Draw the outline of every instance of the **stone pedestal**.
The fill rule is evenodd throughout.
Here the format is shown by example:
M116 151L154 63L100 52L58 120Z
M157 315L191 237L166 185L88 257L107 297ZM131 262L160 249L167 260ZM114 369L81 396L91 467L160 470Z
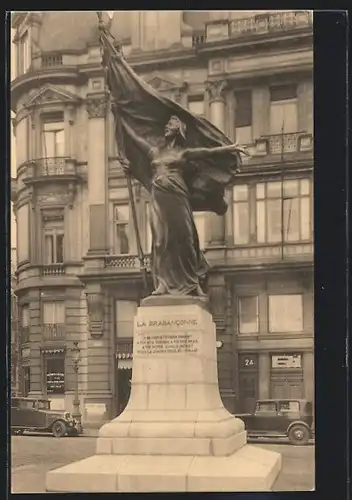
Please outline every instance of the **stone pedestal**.
M229 413L223 406L218 390L215 326L203 300L195 298L151 297L145 299L138 311L135 323L133 353L133 371L130 401L122 414L100 428L95 456L47 473L46 486L48 492L102 492L269 491L281 467L281 455L246 444L246 433L243 422Z

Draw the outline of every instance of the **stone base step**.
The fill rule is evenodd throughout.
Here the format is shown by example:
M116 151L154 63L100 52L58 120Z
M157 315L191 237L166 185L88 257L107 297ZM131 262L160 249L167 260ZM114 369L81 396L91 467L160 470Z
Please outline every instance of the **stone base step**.
M281 455L277 453L249 445L245 445L228 457L210 456L126 455L96 455L49 472L46 477L46 491L53 493L98 493L131 492L135 493L158 492L200 492L211 491L215 492L260 491L270 491L281 469Z

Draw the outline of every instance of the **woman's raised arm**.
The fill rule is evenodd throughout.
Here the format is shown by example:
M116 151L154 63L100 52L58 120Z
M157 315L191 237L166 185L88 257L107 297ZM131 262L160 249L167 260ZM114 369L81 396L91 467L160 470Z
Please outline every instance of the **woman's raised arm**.
M186 159L193 160L216 156L229 152L234 152L241 153L245 154L249 156L250 155L236 144L232 144L232 145L216 147L214 148L194 148L186 149L183 154Z
M140 150L147 155L149 155L151 150L151 147L148 142L144 140L144 139L137 134L135 132L132 127L131 127L125 122L124 121L123 126L127 132Z

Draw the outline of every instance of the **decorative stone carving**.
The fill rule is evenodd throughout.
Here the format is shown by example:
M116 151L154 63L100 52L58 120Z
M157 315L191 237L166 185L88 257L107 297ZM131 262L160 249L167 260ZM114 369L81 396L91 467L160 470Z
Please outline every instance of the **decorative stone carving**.
M37 196L37 203L40 205L49 205L51 204L58 205L56 204L65 205L68 203L69 197L69 196L67 192L49 192L38 195Z
M64 219L64 214L62 209L54 210L56 209L42 210L42 217L43 221L47 222L48 221L63 221Z
M104 319L104 298L103 294L99 293L86 293L87 300L88 314L88 322L90 335L94 338L98 338L103 335Z
M74 104L79 102L82 99L74 94L58 87L55 87L51 85L48 85L35 92L25 104L25 107L27 108L43 105L47 103L54 102L70 103Z
M219 100L222 101L224 100L224 96L223 93L226 88L227 84L227 80L218 80L214 81L207 81L206 84L206 92L208 92L210 102Z
M91 99L87 100L86 105L89 118L104 118L107 112L108 106L106 97L102 97L102 98Z
M167 91L171 91L177 89L181 89L185 86L184 82L178 79L173 78L169 76L166 77L163 75L154 74L152 77L147 79L147 83L157 90L161 92Z

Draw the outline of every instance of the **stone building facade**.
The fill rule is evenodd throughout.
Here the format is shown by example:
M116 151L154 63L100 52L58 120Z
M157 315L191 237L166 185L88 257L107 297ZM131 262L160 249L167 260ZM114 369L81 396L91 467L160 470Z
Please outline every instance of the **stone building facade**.
M109 23L112 34L123 43L125 57L135 70L159 91L210 120L238 143L246 145L252 157L246 160L234 186L227 191L228 211L224 217L202 213L194 214L205 256L211 265L210 290L211 311L217 326L219 382L224 405L231 411L248 411L257 397L306 397L314 401L313 245L313 33L311 12L266 11L246 12L116 11ZM11 187L17 222L17 286L21 339L21 366L29 395L50 397L53 406L71 409L75 382L71 351L74 339L79 341L80 353L79 387L84 423L94 425L119 413L127 402L131 377L133 318L143 291L126 181L118 160L111 113L98 42L97 16L94 12L14 13L16 75L11 88L11 107L15 115L12 128L16 137L17 175ZM141 238L146 256L150 251L151 239L148 227L148 195L136 182L133 187Z

